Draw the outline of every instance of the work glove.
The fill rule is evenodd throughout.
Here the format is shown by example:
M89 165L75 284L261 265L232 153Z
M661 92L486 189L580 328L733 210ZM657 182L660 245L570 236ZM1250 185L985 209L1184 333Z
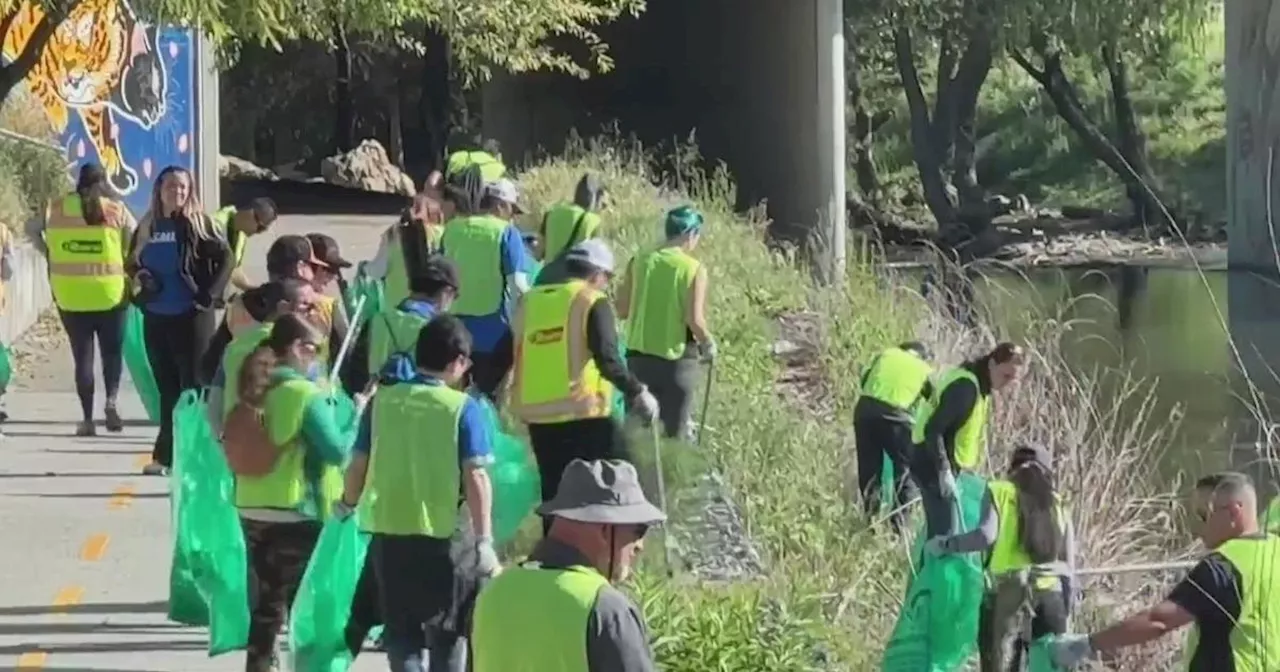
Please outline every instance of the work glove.
M945 543L946 537L941 536L937 536L927 540L924 546L924 551L927 556L940 556L948 553Z
M699 354L701 361L709 363L714 361L716 359L718 352L717 343L713 340L709 340L699 344L700 353Z
M647 422L652 422L657 419L659 412L659 404L653 394L645 388L636 398L634 406L641 418Z
M358 393L353 396L353 399L356 418L362 416L368 405L372 397L372 393Z
M1094 656L1094 650L1087 635L1066 634L1058 637L1050 646L1054 664L1063 668L1072 669L1080 666Z
M957 492L957 487L955 478L948 465L942 465L944 467L939 475L938 482L938 487L941 497L946 500L954 500Z
M345 502L343 497L333 503L331 510L332 517L340 521L345 521L353 515L356 507Z
M476 537L475 543L476 573L480 578L490 578L498 575L502 569L499 559L493 545L493 538L487 537Z

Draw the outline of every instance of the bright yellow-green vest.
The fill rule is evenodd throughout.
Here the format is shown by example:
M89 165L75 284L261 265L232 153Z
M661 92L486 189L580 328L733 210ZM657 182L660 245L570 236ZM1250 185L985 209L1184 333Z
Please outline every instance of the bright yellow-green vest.
M1262 538L1239 538L1227 541L1214 550L1234 567L1240 578L1239 590L1241 606L1240 615L1229 635L1235 672L1272 672L1280 669L1280 559L1280 536L1268 535ZM1199 643L1199 628L1193 625L1185 660L1192 661Z
M450 179L472 165L479 167L482 179L486 184L494 182L506 176L506 168L503 161L486 151L454 151L447 159L445 178Z
M231 237L233 220L238 211L235 206L227 206L216 211L213 216L214 223L221 229L224 237L229 241ZM248 236L240 231L232 250L234 263L237 268L242 264L247 244Z
M560 203L548 210L544 219L544 243L543 258L549 260L556 258L560 253L577 244L595 237L601 224L601 217L596 213L590 212L573 203ZM574 236L575 228L578 232Z
M1280 495L1277 495L1271 502L1264 515L1264 528L1268 533L1280 535Z
M458 427L468 395L439 383L399 382L380 388L371 405L372 441L366 483L360 503L360 520L364 531L381 534L422 536L444 539L451 537L457 528L459 507L461 503L461 467L459 458Z
M684 356L687 345L688 330L686 317L692 288L701 266L700 262L679 247L664 247L636 256L631 268L632 279L629 315L626 336L628 350L676 361Z
M874 361L861 391L862 395L879 401L897 409L908 410L918 401L931 372L930 364L914 352L895 347L891 347L883 351Z
M273 323L264 323L252 328L244 330L234 336L225 348L221 365L224 376L222 413L224 421L230 413L238 400L240 374L245 361L262 343L270 334L273 327Z
M408 270L405 260L397 224L388 232L386 241L387 267L384 283L384 297L385 305L395 306L408 297L411 292L409 285ZM429 254L435 254L440 250L444 227L437 225L426 225L428 250Z
M589 349L587 339L587 319L590 308L605 296L579 279L567 283L538 286L526 291L513 323L512 330L515 346L511 396L515 414L528 424L551 424L580 419L609 417L614 386L602 376Z
M534 562L505 571L493 579L480 591L475 607L471 644L473 672L590 672L586 643L589 620L600 592L609 583L596 569L577 566L564 569L542 569Z
M1019 503L1017 487L1011 481L1000 479L989 481L988 486L999 521L997 535L987 561L987 569L992 575L997 576L1017 572L1035 565L1020 540L1020 534L1018 510ZM1044 590L1052 590L1060 584L1057 576L1043 576L1037 579L1037 588ZM1056 506L1055 515L1061 530L1065 530L1066 512L1059 502Z
M400 352L416 363L416 345L419 332L430 320L415 312L393 307L380 313L373 317L369 326L369 348L368 371L372 374L378 374L393 354Z
M920 403L920 411L915 418L912 435L913 442L918 445L924 441L927 424L948 386L960 380L969 380L978 390L977 399L969 414L954 434L954 443L953 468L965 470L974 470L980 465L985 457L986 447L986 427L988 419L990 399L988 395L983 394L977 376L967 368L957 367L944 374L932 399L922 399Z
M443 253L457 265L459 279L458 296L451 308L451 312L460 316L484 316L496 313L501 309L504 300L505 280L502 270L501 253L503 235L510 224L502 219L487 215L455 217L446 224L442 239Z
M335 465L324 465L317 483L318 491L312 491L304 469L304 459L307 448L304 444L301 435L304 413L310 400L323 392L317 385L300 377L279 382L268 392L263 408L268 436L281 452L274 469L267 475L259 477L236 475L236 506L240 508L263 508L287 510L310 514L322 519L327 516L331 506L341 496L343 488L342 469Z
M103 225L91 225L84 220L81 199L74 193L50 204L46 212L45 239L48 250L49 277L54 301L61 310L69 312L91 312L111 310L125 301L126 277L124 265L124 242L121 230L122 220L125 215L122 204L106 199L101 199L106 221Z

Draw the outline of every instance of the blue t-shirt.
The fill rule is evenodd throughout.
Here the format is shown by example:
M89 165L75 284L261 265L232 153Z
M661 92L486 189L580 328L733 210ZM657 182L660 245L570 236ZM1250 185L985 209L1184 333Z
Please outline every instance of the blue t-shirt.
M491 353L509 329L509 325L513 300L512 288L507 287L497 312L482 316L458 316L472 336L472 352L483 353ZM509 224L503 233L500 243L501 272L504 282L507 277L517 272L524 273L527 266L527 255L522 235L518 227Z
M379 373L380 378L386 380L412 380L416 375L416 368L412 359L404 356L400 353L393 353L388 359ZM417 315L429 321L434 318L439 311L436 306L429 302L408 298L401 302L397 309L403 312ZM416 348L416 343L401 345L412 350Z
M139 262L142 267L150 272L159 284L159 292L143 306L147 312L160 315L180 315L191 311L194 306L194 292L182 274L181 252L177 237L177 227L173 221L168 219L157 219L154 223L150 239L141 252Z
M487 465L492 461L492 443L483 408L475 398L468 397L464 404L457 428L458 458L460 464ZM372 449L372 412L366 412L362 417L359 429L353 449L355 454L369 456ZM395 381L390 384L418 384L436 386L444 384L440 380L416 372L412 378Z

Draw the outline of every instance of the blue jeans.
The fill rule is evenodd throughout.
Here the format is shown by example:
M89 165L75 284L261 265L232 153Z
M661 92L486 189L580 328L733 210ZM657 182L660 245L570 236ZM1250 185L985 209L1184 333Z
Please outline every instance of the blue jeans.
M384 626L383 642L392 672L464 672L466 665L466 647L455 630L447 626L454 608L454 567L449 555L449 541L430 537L374 534L370 544L370 553L381 602Z

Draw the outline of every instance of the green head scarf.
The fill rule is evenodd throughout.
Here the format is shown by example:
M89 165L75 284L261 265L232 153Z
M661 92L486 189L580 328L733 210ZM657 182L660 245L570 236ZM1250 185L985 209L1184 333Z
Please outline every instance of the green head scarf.
M668 212L665 219L665 235L669 239L692 233L700 233L704 222L703 215L696 209L691 206L680 206Z

